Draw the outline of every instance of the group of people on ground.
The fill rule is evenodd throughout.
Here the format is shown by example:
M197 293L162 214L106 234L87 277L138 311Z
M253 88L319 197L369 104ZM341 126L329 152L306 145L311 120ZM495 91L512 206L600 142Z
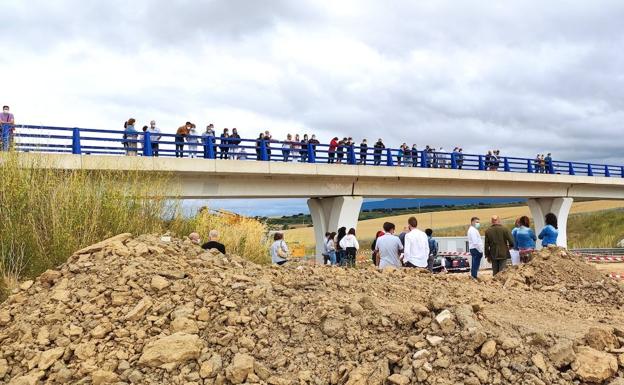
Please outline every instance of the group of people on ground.
M337 232L326 232L323 247L323 253L324 263L328 265L355 266L357 253L360 248L356 235L355 229L351 228L347 231L346 227L340 227Z
M473 217L467 233L471 258L471 276L476 279L478 274L482 257L485 256L492 266L493 276L506 269L508 258L515 265L529 262L531 255L535 249L537 239L541 239L543 248L557 244L558 231L557 218L553 213L548 213L545 217L545 226L537 237L530 227L530 220L526 215L517 219L514 229L510 231L507 227L503 226L500 217L494 214L491 219L491 226L485 231L485 243L482 239L479 230L481 226L479 217Z
M418 220L414 217L410 217L404 230L399 236L395 235L396 227L394 223L386 222L383 225L383 231L378 232L371 248L373 252L372 256L374 265L381 269L391 267L398 268L402 267L426 269L433 272L434 259L437 254L437 243L432 237L433 231L427 228L424 232L418 228Z

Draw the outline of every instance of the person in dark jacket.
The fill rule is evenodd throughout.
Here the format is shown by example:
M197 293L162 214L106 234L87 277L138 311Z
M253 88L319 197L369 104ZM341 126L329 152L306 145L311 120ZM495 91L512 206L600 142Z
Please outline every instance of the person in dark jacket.
M344 154L348 141L346 137L339 141L338 143L337 152L336 150L337 159L337 163L340 164L343 162Z
M220 159L228 159L229 157L228 153L230 148L229 137L230 137L229 130L228 128L225 128L220 138L220 151L221 149Z
M367 156L368 146L366 138L365 140L364 138L360 144L359 152L360 150L360 159L359 164L361 165L365 165L367 161Z
M502 271L506 268L507 259L511 259L510 251L514 246L513 238L510 230L501 225L501 219L495 214L491 219L492 226L485 232L484 255L485 253L486 258L492 265L493 275L495 275Z
M308 143L312 145L311 151L313 151L307 156L314 156L314 160L316 160L316 151L317 145L321 144L320 143L316 137L316 135L312 135Z
M346 227L342 227L338 229L338 232L335 239L336 256L337 264L339 265L343 265L346 261L346 250L340 246L340 242L346 235L347 234Z
M378 238L384 235L386 233L383 231L378 231L376 234L374 241L373 241L371 246L372 254L372 261L375 266L378 267L377 258L376 243Z
M385 150L385 146L381 138L375 143L374 148L374 165L378 165L377 166L381 164L381 155L384 148Z
M307 134L303 134L303 138L300 142L300 148L301 146L300 152L301 162L304 163L308 162L308 147L309 139Z

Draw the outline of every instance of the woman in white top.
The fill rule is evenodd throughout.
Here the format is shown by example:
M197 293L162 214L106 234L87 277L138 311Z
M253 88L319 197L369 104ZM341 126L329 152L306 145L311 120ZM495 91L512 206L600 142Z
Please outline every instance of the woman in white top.
M195 124L192 124L189 130L189 134L187 135L186 139L189 144L189 157L192 158L196 158L197 154L198 143L199 139L197 135L198 135Z
M283 238L284 237L282 233L274 233L274 243L272 244L270 249L272 261L273 264L282 265L288 261L287 256L288 258L289 251L287 246Z
M283 160L284 162L288 162L292 148L292 135L288 134L286 139L287 140L283 142L282 147Z
M346 266L355 266L356 255L359 248L359 244L356 238L355 234L355 229L351 228L346 236L341 239L340 243L340 247L346 251Z

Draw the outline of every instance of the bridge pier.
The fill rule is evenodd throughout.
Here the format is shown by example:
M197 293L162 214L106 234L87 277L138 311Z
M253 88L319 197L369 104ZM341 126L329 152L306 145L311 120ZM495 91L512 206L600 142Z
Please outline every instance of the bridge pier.
M528 203L534 223L536 234L537 236L545 226L544 218L546 214L551 213L557 215L558 231L557 245L563 247L567 248L567 221L569 212L573 202L573 198L533 198L528 199ZM541 242L538 238L537 244L537 248L541 249Z
M363 201L363 197L359 196L336 196L338 197L316 198L312 198L307 201L313 223L315 236L317 262L323 263L323 259L322 254L324 249L325 233L337 231L338 227L356 228L359 215Z

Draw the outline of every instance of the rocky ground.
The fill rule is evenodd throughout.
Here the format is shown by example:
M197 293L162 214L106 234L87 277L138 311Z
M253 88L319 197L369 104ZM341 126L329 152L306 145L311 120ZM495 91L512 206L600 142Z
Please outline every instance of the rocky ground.
M624 384L624 286L608 279L582 259L557 248L541 251L530 264L514 268L496 277L476 282L465 276L433 276L413 270L348 269L318 266L263 267L236 257L206 252L184 240L161 241L158 236L124 234L76 252L64 265L20 286L0 307L0 383L19 384L337 384L359 385L388 384Z

